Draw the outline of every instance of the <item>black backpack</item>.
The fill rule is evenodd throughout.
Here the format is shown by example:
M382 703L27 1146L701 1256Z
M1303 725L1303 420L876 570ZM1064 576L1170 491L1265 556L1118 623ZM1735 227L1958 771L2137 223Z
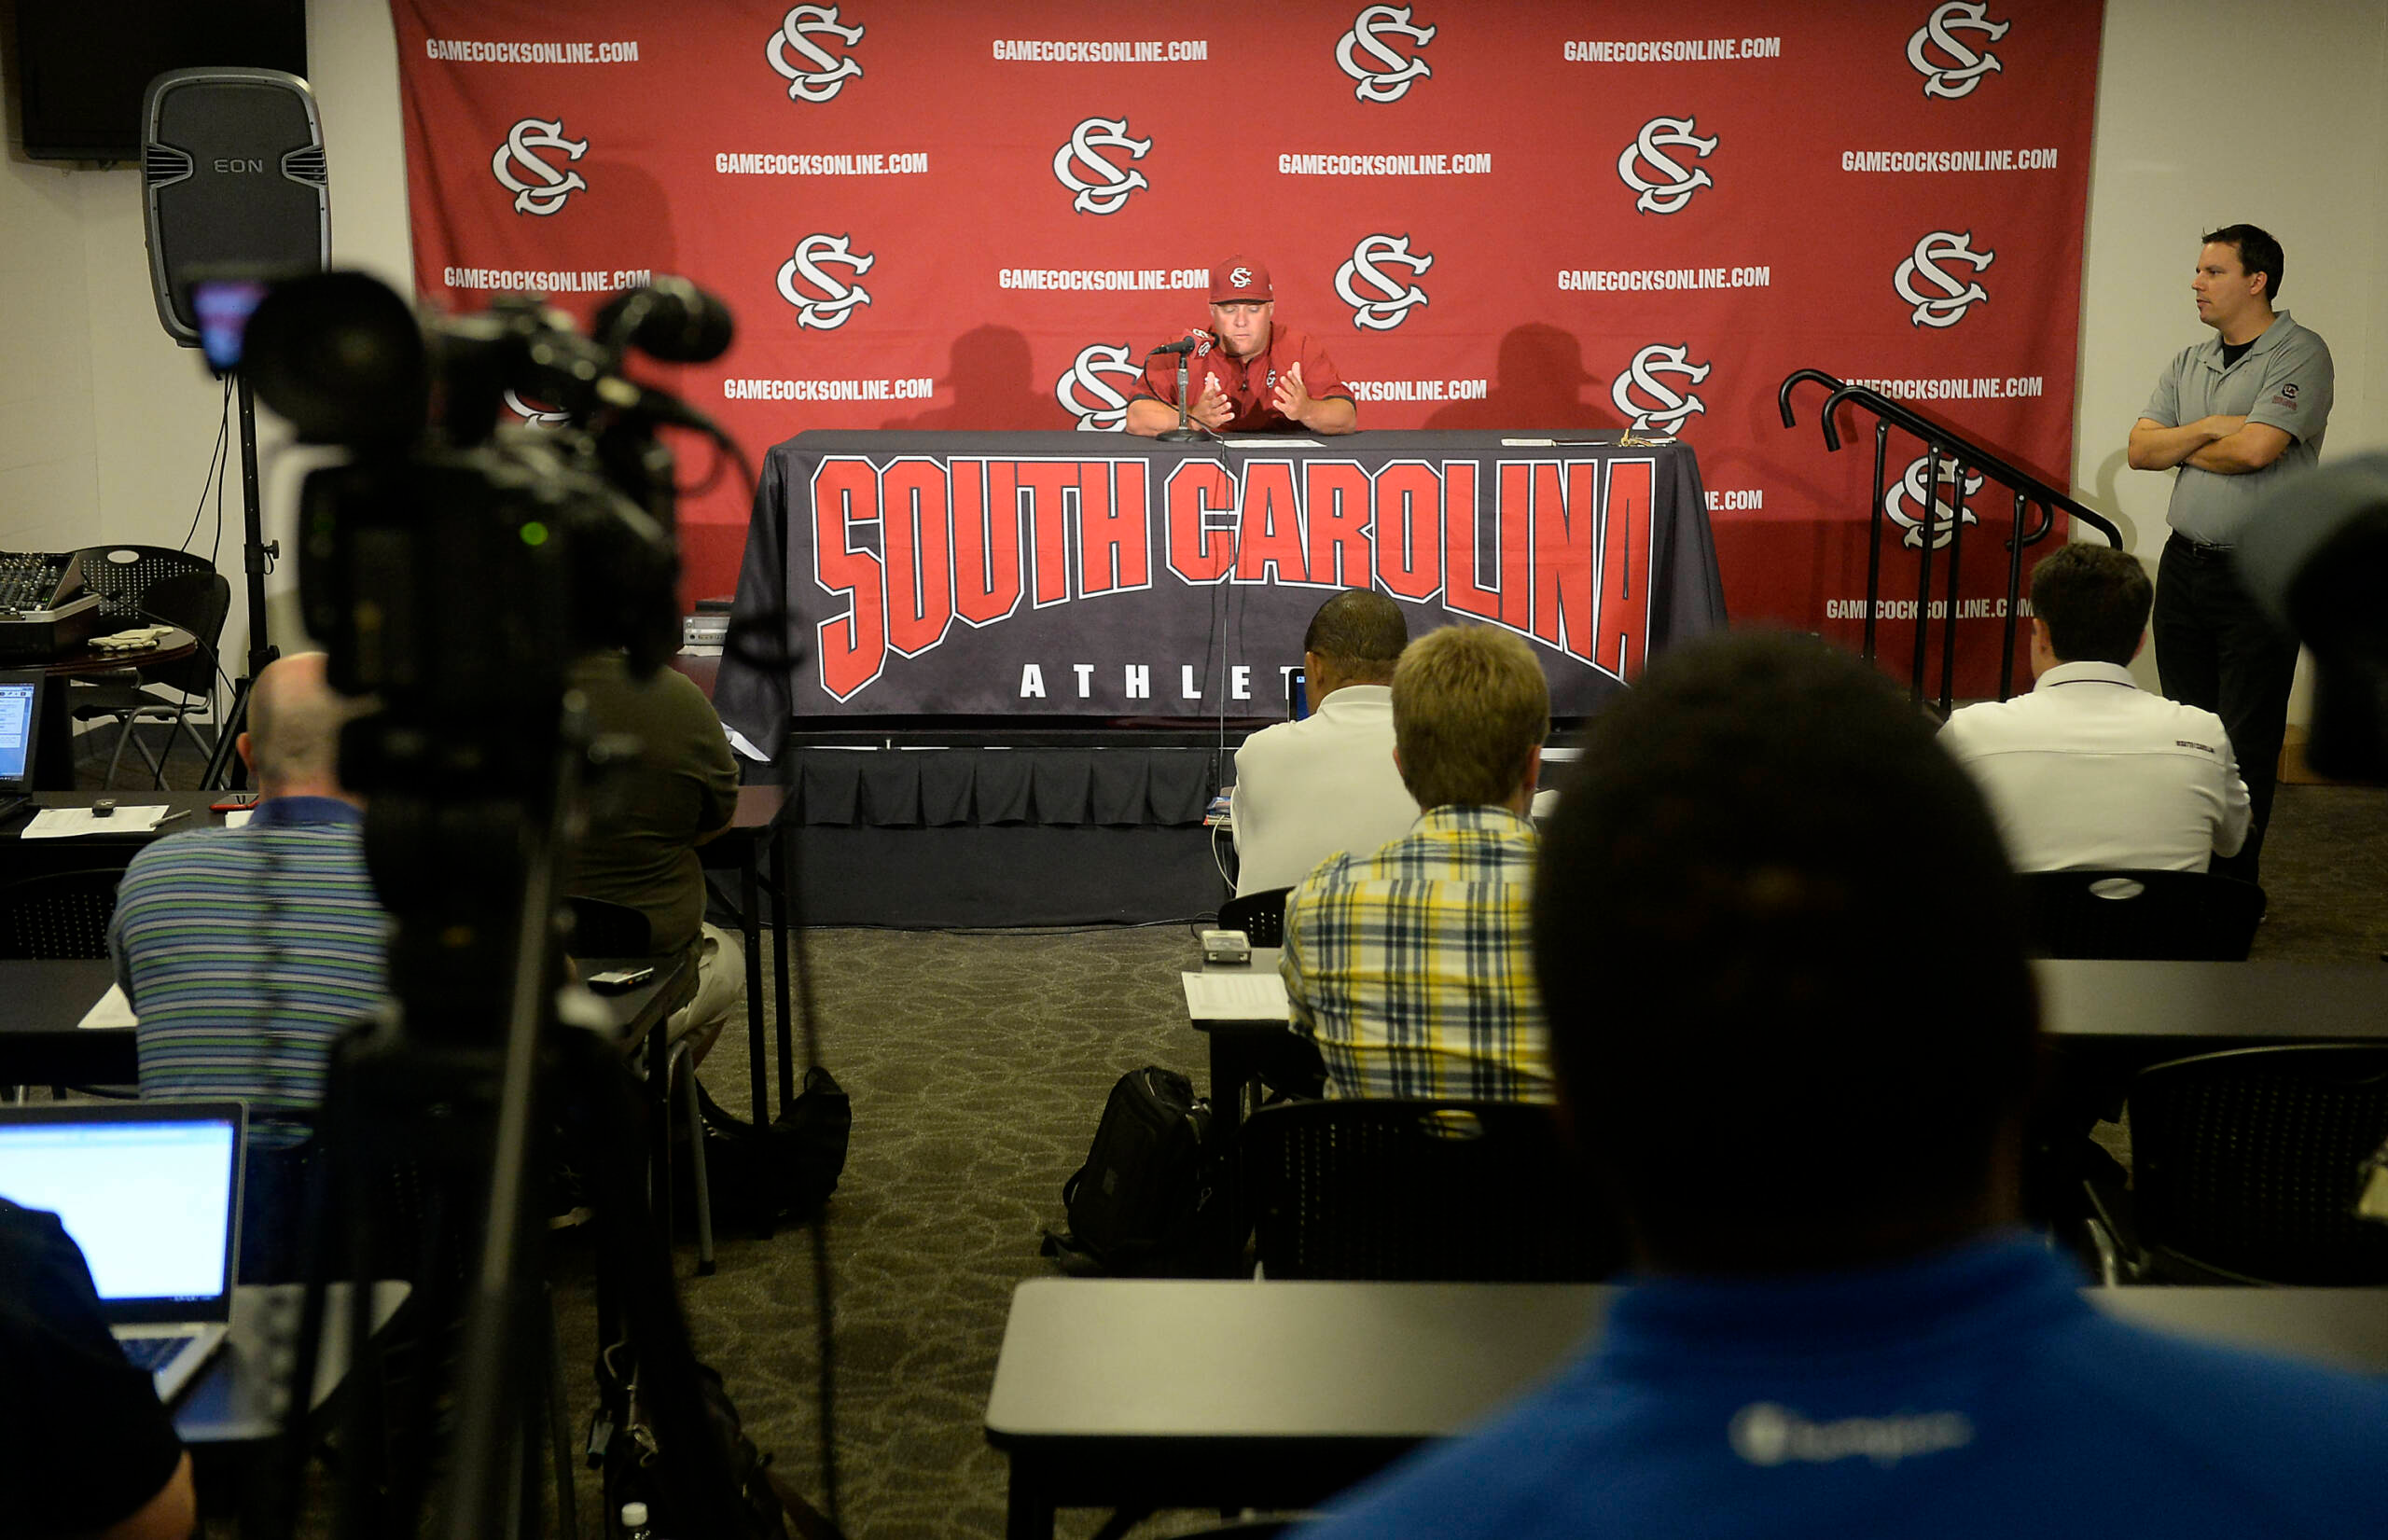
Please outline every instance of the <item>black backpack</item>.
M766 1127L758 1128L718 1106L699 1082L698 1098L704 1126L707 1175L716 1224L805 1222L817 1213L838 1185L847 1156L853 1117L849 1097L826 1068L808 1068L799 1095ZM674 1197L681 1214L693 1214L693 1172L687 1161L673 1161Z
M1064 1185L1062 1194L1070 1229L1062 1235L1047 1234L1046 1254L1059 1256L1066 1270L1133 1275L1200 1275L1217 1271L1216 1214L1208 1145L1212 1114L1208 1102L1197 1099L1186 1075L1157 1066L1145 1066L1119 1078L1111 1091L1086 1162Z

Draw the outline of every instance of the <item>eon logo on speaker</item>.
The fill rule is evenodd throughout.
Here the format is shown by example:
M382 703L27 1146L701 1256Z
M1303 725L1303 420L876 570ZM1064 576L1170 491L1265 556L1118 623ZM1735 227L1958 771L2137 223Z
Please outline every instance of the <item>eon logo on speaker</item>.
M1962 506L1964 498L1982 491L1986 479L1978 472L1968 472L1960 490L1957 485L1958 464L1951 456L1938 456L1937 487L1927 496L1927 466L1935 457L1927 453L1909 461L1898 481L1893 483L1883 497L1883 514L1903 530L1902 546L1919 549L1923 546L1927 520L1931 529L1931 545L1937 549L1949 545L1958 522L1978 524L1978 518L1970 508ZM1948 494L1957 491L1958 500L1953 506Z
M814 233L798 241L789 260L779 268L775 284L784 299L798 309L799 327L828 330L843 326L856 306L871 303L869 293L857 284L849 284L825 271L825 267L840 267L857 276L869 271L877 258L872 255L858 255L851 252L851 235Z
M1676 376L1696 384L1704 381L1713 370L1713 364L1692 364L1687 359L1687 345L1649 344L1638 351L1612 386L1612 404L1630 418L1633 430L1674 435L1687 417L1706 410L1700 396L1676 390L1660 377Z
M1718 137L1699 138L1693 118L1659 117L1646 122L1618 158L1616 167L1621 182L1639 192L1634 205L1638 212L1672 215L1682 211L1701 188L1715 185L1706 172L1698 168L1687 170L1667 151L1667 146L1691 149L1699 159L1706 159L1721 143ZM1643 174L1645 165L1651 175Z
M1132 360L1132 350L1129 344L1094 343L1082 348L1054 383L1054 396L1062 409L1076 417L1077 430L1122 432L1129 397L1124 393L1144 372Z
M1421 49L1434 40L1437 28L1412 24L1412 7L1377 4L1366 7L1336 45L1335 56L1340 69L1356 82L1354 95L1364 104L1385 104L1400 99L1417 80L1432 76L1426 62L1385 40L1388 35L1405 38ZM1357 56L1363 52L1374 62L1364 63Z
M852 58L832 50L815 39L826 35L850 47L862 40L866 28L840 24L840 7L802 4L789 9L767 45L767 60L774 72L788 81L787 93L791 100L821 104L836 97L848 80L861 76L863 70Z
M1052 158L1052 171L1058 181L1076 194L1071 205L1076 212L1103 215L1119 213L1133 192L1151 185L1140 172L1124 168L1101 152L1106 147L1127 150L1129 160L1140 160L1152 147L1153 140L1130 137L1127 118L1110 119L1089 118L1077 124Z
M1386 267L1404 269L1413 277L1430 269L1435 259L1431 254L1411 252L1409 234L1396 236L1379 233L1364 237L1336 274L1335 288L1340 298L1354 308L1353 325L1363 329L1388 331L1400 326L1414 308L1430 302L1424 290L1384 271Z
M565 138L561 119L546 120L527 117L514 124L491 160L492 172L497 181L515 194L512 205L516 213L548 216L560 212L573 193L589 186L577 172L560 171L540 153L544 150L562 151L567 160L576 161L589 150L589 141Z
M1953 275L1943 264L1964 264L1978 273L1993 263L1995 252L1971 250L1972 232L1936 230L1925 234L1894 273L1894 288L1912 308L1911 326L1944 328L1959 323L1973 306L1990 298L1980 284Z
M260 159L233 159L218 158L212 161L213 170L219 173L231 174L262 174L266 169L266 162Z
M1973 91L1987 73L2004 71L1998 57L1985 49L1978 52L1956 35L1966 32L1978 34L1993 42L2003 38L2012 27L2011 21L1992 21L1987 18L1987 5L1981 0L1950 0L1934 9L1927 20L1908 40L1906 54L1911 66L1925 77L1923 89L1925 95L1948 99L1961 98Z

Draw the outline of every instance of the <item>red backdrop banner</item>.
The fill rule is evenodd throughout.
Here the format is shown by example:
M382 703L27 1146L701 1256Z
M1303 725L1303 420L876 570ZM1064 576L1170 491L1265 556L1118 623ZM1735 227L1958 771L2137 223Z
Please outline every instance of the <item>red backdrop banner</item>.
M755 452L807 428L1116 430L1146 349L1204 321L1208 270L1242 254L1270 266L1280 321L1319 338L1354 388L1363 427L1673 433L1698 451L1730 611L1854 640L1862 624L1872 475L1870 437L1826 455L1807 398L1800 431L1781 427L1774 393L1790 370L1814 367L1914 404L2061 488L2068 484L2082 249L2102 7L2065 0L1852 0L1827 7L1728 2L1667 7L1534 0L1295 0L1214 16L1046 0L995 6L906 0L658 7L634 0L395 0L419 289L440 309L476 310L496 292L536 288L580 315L652 272L682 272L729 301L740 335L722 360L652 376L687 395ZM1927 490L1921 445L1893 437L1881 644L1906 657ZM1967 542L1960 586L1961 694L1994 690L2005 560L1988 538ZM729 479L683 509L691 596L730 591L750 509ZM1983 532L2006 533L2006 497L1981 496Z

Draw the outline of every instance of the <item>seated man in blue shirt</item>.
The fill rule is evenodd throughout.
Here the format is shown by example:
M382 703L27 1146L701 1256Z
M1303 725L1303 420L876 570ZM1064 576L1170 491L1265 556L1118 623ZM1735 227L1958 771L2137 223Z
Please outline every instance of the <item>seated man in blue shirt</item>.
M334 1041L383 998L385 914L365 863L361 807L338 776L338 739L343 724L365 708L330 688L322 653L280 658L257 674L239 747L261 798L246 827L191 830L157 840L136 854L122 881L109 936L118 977L136 1014L140 1090L144 1099L245 1101L249 1110L242 1277L252 1282L289 1276L296 1261L283 1253L295 1196L288 1190L290 1155L312 1133Z
M1542 852L1534 899L1534 953L1562 1095L1575 1132L1626 1209L1640 1271L1611 1309L1601 1344L1474 1436L1432 1449L1345 1501L1319 1536L1875 1537L2167 1536L2169 1540L2376 1533L2388 1526L2388 1387L2350 1376L2165 1337L2118 1324L2084 1301L2074 1271L2012 1226L2022 1115L2033 1073L2037 1008L2010 876L1983 798L1899 691L1857 660L1800 637L1741 634L1677 647L1593 724Z

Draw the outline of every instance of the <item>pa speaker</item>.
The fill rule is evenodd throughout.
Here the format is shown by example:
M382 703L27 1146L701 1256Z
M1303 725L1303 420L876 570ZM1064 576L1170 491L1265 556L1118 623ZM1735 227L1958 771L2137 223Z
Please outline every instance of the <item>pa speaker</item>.
M193 277L259 276L277 278L324 271L328 262L327 167L316 103L305 79L267 69L220 67L176 70L157 76L146 89L143 113L146 231L154 294L161 324L185 347L200 344L189 289Z

